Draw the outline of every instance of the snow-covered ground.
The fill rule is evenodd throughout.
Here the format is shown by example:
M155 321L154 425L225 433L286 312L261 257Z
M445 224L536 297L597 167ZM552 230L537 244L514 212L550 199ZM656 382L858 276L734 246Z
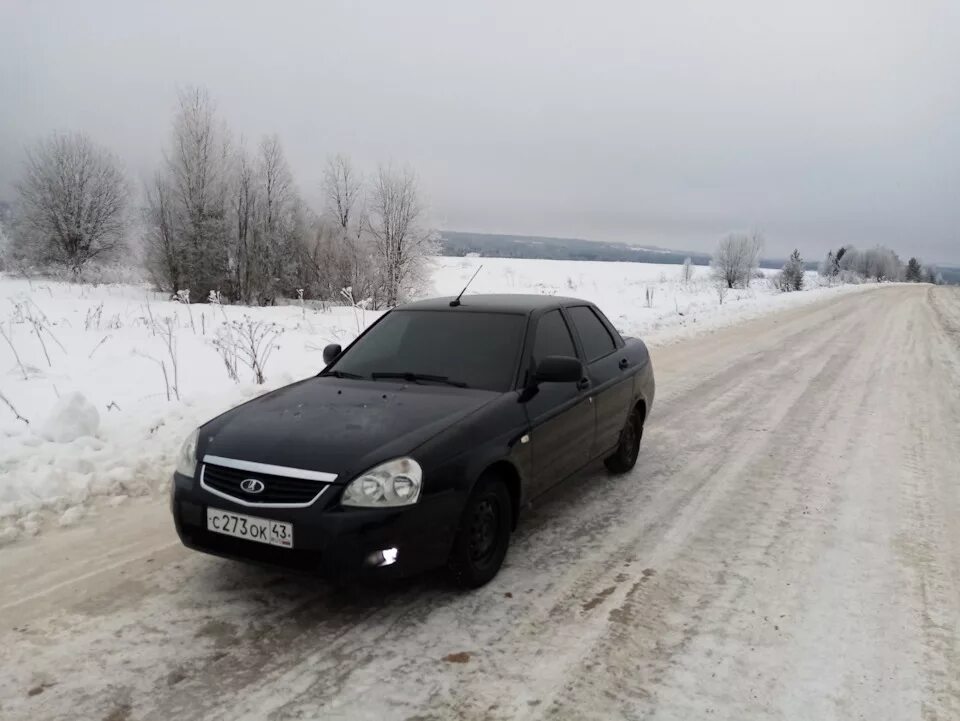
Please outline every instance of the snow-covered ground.
M176 303L142 285L76 285L0 276L0 402L0 544L37 532L46 523L72 524L82 520L91 497L110 496L112 502L162 491L181 440L191 429L216 414L265 391L313 374L323 368L322 349L330 341L345 344L380 314L349 307L324 308L294 305L260 308ZM729 291L721 305L707 268L696 267L690 283L681 282L681 266L623 263L467 258L435 258L429 295L456 295L481 263L484 267L467 292L539 293L578 296L598 303L623 333L641 336L656 345L860 287L816 288L816 274L809 275L809 292L782 294L765 279L755 279L750 289ZM265 367L266 384L254 384L252 371L240 365L238 383L231 379L213 341L228 324L248 319L277 325L276 348ZM172 354L163 337L170 330Z
M960 343L960 291L908 283L817 304L654 349L659 393L635 470L615 477L597 467L562 485L523 514L500 574L484 588L461 594L435 575L374 587L336 584L197 554L181 546L160 498L133 499L116 509L94 500L84 522L0 549L0 719L7 721L98 719L203 719L211 721L482 719L493 721L577 719L888 721L960 720L960 532L955 460L960 456Z

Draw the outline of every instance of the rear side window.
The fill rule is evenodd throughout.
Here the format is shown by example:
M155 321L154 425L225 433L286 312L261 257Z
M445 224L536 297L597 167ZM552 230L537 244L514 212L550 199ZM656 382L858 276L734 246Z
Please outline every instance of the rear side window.
M578 306L567 309L583 345L587 361L592 361L611 353L616 347L614 340L606 327L591 308L584 306Z
M547 356L565 356L576 357L576 352L569 329L559 310L553 310L544 314L537 323L536 333L533 350L534 362L537 364Z

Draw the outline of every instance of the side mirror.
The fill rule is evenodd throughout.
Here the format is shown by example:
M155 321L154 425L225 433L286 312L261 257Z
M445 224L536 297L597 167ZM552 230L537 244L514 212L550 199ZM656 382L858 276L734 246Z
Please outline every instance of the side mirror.
M577 358L565 356L548 356L541 360L535 371L534 380L539 383L548 382L556 383L579 382L583 376L583 369L581 361Z
M340 355L342 349L339 344L328 344L323 351L323 357L324 363L328 365Z

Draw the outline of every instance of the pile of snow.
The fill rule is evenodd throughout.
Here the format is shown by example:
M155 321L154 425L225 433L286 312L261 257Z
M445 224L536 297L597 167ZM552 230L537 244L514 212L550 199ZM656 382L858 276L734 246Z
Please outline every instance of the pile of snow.
M28 280L0 275L0 327L9 338L0 342L0 544L37 532L43 517L67 526L81 521L86 511L74 509L96 496L124 497L154 494L166 488L180 442L193 428L231 407L281 385L315 374L323 367L322 350L327 343L347 344L380 314L350 307L284 305L267 308L180 304L137 284L83 285ZM728 292L721 305L706 268L696 268L693 280L682 283L680 265L470 258L435 258L429 295L457 295L480 264L484 266L467 293L499 292L571 295L595 301L625 334L642 336L653 346L778 309L856 289L843 287L782 295L760 278L748 289ZM266 384L256 385L251 370L238 365L239 383L229 376L215 341L230 324L247 321L275 324L276 347L266 368Z
M39 431L40 436L46 440L55 443L70 443L83 436L95 436L99 427L100 420L98 411L86 398L82 393L74 392L66 395L57 402L49 416L45 420Z

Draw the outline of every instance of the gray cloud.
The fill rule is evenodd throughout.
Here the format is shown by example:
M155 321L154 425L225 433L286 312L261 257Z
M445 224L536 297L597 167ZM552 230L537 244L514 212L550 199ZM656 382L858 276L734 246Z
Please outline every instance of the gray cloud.
M411 163L423 180L438 225L459 229L563 235L708 249L727 230L757 226L767 233L769 255L798 247L810 257L840 243L885 244L929 260L960 262L960 11L955 3L818 0L787 4L748 0L719 3L486 3L412 2L393 3L35 2L7 0L0 13L0 196L10 194L24 144L54 129L84 130L122 156L133 178L144 178L159 160L179 85L208 86L236 136L279 132L305 195L315 200L324 157L342 151L370 169L382 158Z

